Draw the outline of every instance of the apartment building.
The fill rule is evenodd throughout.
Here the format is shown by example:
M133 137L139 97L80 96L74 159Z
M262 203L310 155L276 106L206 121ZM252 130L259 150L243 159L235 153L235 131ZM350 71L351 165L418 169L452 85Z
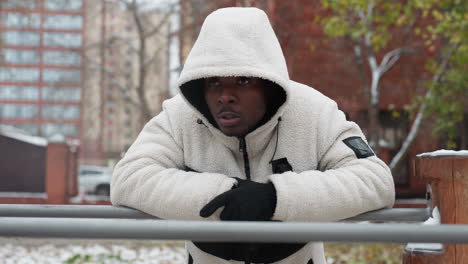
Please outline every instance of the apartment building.
M49 138L55 135L62 135L68 140L73 140L80 143L80 163L97 164L105 164L109 158L118 159L120 154L132 143L148 118L143 113L141 99L138 95L137 89L140 83L140 77L143 62L146 71L144 93L150 114L158 114L163 99L167 98L168 85L168 56L169 20L164 12L154 9L146 9L138 10L138 15L142 20L145 32L145 52L141 53L139 29L135 23L133 13L129 8L118 1L96 0L2 0L0 7L0 123L10 125L24 130L33 135ZM160 29L150 34L156 26Z
M80 135L80 123L82 84L82 59L81 50L84 36L83 17L83 0L2 0L0 12L0 41L2 48L0 52L0 122L20 128L27 131L31 134L50 137L57 133L70 138L78 139Z
M82 100L85 107L82 112L81 163L92 164L102 164L104 160L114 160L106 165L112 165L135 139L145 123L161 110L162 101L167 98L169 90L169 16L159 9L144 9L140 5L135 13L128 6L120 4L116 1L94 1L88 0L86 9L85 22L86 33L84 53L85 69L84 92ZM135 14L140 20L142 28L139 28L135 21ZM143 106L146 102L148 114L144 113ZM141 87L144 99L137 93Z

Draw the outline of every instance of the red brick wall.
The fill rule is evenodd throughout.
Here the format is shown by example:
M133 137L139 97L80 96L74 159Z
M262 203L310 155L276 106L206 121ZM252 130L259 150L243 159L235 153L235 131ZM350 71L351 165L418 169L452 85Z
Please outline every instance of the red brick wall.
M321 7L319 0L302 0L280 1L274 0L274 8L269 9L269 16L280 41L287 61L290 74L292 79L309 85L336 100L345 111L354 111L366 109L366 100L362 90L351 43L343 39L338 38L334 39L326 37L323 33L320 25L313 21L318 16L325 16L326 14ZM426 74L424 70L425 53L404 56L384 77L381 81L381 108L387 108L389 104L394 104L398 109L411 102L411 96L422 89L422 80ZM396 30L392 35L391 43L400 43L402 32ZM385 53L397 47L391 46L377 54L379 62ZM366 77L370 80L369 71ZM414 42L414 38L408 40Z
M22 197L20 192L17 197L8 196L6 197L2 197L0 192L0 203L15 204L40 204L44 203L51 204L68 204L70 198L78 194L77 171L77 148L64 143L49 143L47 146L40 164L33 165L25 163L22 165L28 168L45 168L45 173L41 174L42 182L45 182L45 187L43 191L45 192L45 197ZM21 172L20 165L16 164L15 167ZM15 191L13 190L3 190L6 191ZM28 195L26 192L24 195Z
M362 89L351 43L343 38L329 38L325 36L320 26L314 20L316 16L323 16L327 14L321 9L320 0L299 0L283 1L271 0L267 11L272 24L279 39L285 55L291 79L311 86L338 102L339 108L349 114L350 119L362 124L360 120L367 109L367 99ZM392 69L385 74L380 83L380 108L386 111L391 103L398 109L402 110L406 104L410 104L414 95L423 92L423 80L428 79L424 66L428 53L422 48L417 54L403 56ZM430 133L431 127L424 127L423 132L424 136L418 138L409 152L408 168L409 182L407 186L401 186L397 188L398 195L404 197L416 194L421 195L425 193L425 184L413 176L412 164L416 154L437 149L436 139ZM379 63L385 53L400 46L402 34L401 30L394 30L390 43L396 43L376 54ZM423 47L421 40L410 38L406 40ZM370 83L370 71L365 61L367 80ZM391 157L387 155L386 159L387 163Z

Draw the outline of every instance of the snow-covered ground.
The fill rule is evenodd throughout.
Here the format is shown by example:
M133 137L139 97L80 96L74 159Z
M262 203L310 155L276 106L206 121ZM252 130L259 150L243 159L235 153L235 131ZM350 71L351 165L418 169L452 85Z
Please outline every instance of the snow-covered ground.
M187 263L187 255L182 241L158 241L136 240L96 240L74 239L42 239L20 238L0 238L0 264L183 264ZM401 263L401 254L403 250L403 245L389 244L348 244L332 243L326 245L327 264L357 263L370 263L397 264Z
M45 239L13 238L0 238L0 263L5 264L78 264L85 263L120 264L126 263L144 264L182 264L186 263L187 256L182 242L160 241L118 240L92 240L70 239Z

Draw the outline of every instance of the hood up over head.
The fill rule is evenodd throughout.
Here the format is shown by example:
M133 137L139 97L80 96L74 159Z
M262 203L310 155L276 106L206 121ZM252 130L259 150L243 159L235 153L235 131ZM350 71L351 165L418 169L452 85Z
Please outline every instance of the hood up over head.
M276 116L280 116L282 111L288 100L288 91L289 77L285 59L278 40L265 13L257 8L230 7L217 10L210 14L203 23L199 36L187 58L185 64L178 81L178 85L183 97L196 112L200 113L200 118L215 127L217 126L209 111L204 98L203 85L203 79L211 77L232 77L236 76L257 77L270 81L266 91L266 95L268 99L267 111L264 123Z

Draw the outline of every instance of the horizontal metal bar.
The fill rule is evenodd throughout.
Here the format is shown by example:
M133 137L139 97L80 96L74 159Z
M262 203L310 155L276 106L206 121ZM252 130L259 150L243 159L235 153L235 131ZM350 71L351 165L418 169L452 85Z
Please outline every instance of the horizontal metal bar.
M0 197L3 198L7 197L8 198L14 197L15 198L19 197L20 198L38 198L47 199L48 197L47 193L26 192L0 192Z
M442 243L468 243L468 225L439 225L433 226L413 224L323 223L275 222L244 222L204 221L189 221L136 219L104 219L96 218L90 219L15 217L0 217L0 236L15 237L47 237L80 238L133 239L215 241L246 242L303 242L316 241L357 242L361 241L372 242L380 242L403 243L409 242Z
M159 219L159 218L131 208L118 206L104 205L51 205L29 204L0 204L0 217L47 217L92 218L118 218L141 219Z
M344 220L343 221L360 221L383 222L423 222L428 219L431 215L430 208L393 208L391 209L382 209L374 211L367 212Z
M159 219L156 217L131 208L105 205L46 205L0 204L0 217L59 217L82 218L118 218L141 219ZM417 208L396 208L392 209L383 209L366 213L344 220L345 221L366 221L389 222L422 222L429 218L430 214L429 209Z

